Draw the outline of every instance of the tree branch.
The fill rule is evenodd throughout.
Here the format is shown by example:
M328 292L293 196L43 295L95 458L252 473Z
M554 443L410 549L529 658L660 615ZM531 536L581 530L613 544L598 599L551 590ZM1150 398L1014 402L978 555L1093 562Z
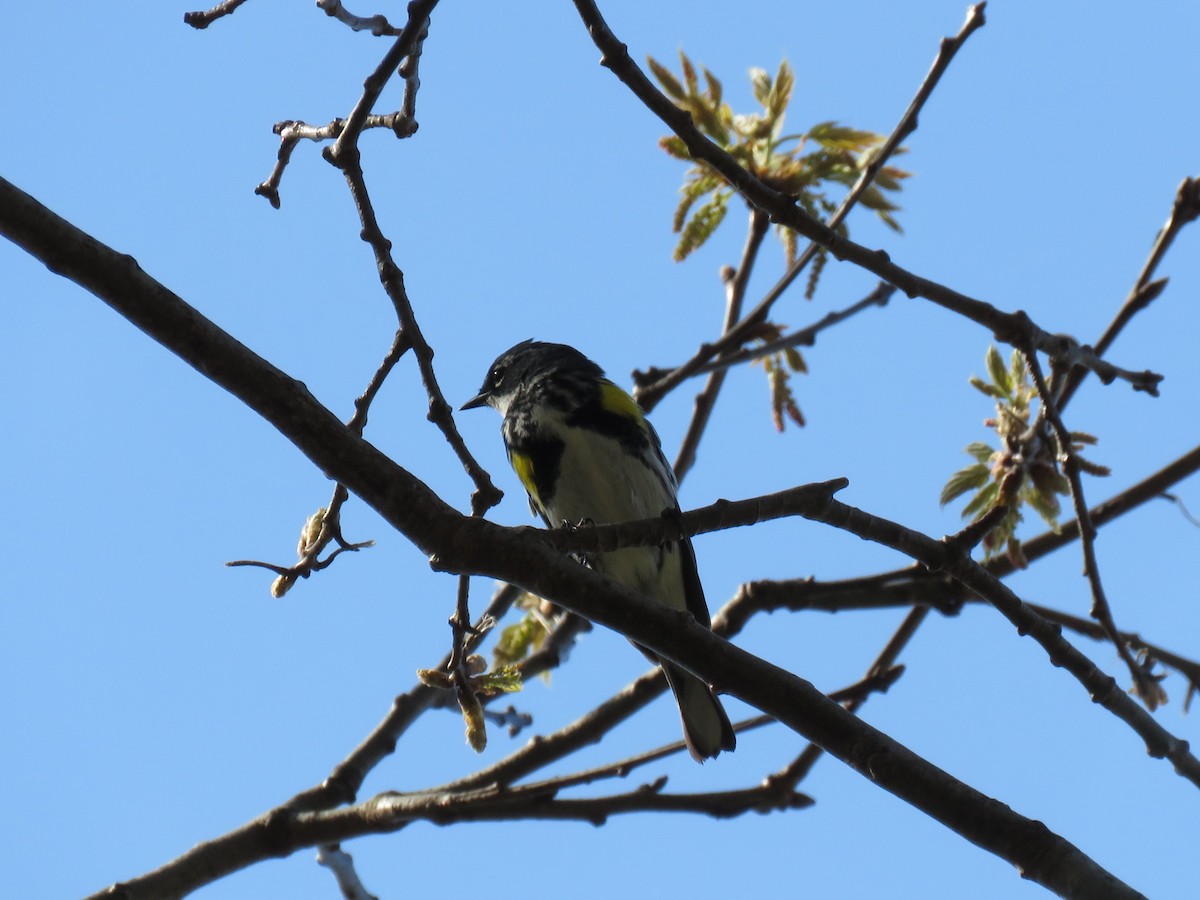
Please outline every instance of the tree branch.
M728 276L724 280L726 291L726 310L722 332L727 332L739 319L746 290L751 272L769 225L767 217L759 211L751 209L747 236L740 263L736 269L727 272ZM703 390L695 397L693 413L673 467L677 481L682 482L694 463L698 446L707 426L725 380L725 369L711 371Z
M183 19L185 23L199 30L207 28L216 19L231 15L247 0L223 0L206 11L195 11L185 13Z
M954 57L972 34L986 24L984 13L986 2L979 2L968 8L964 24L954 37L941 39L937 56L905 112L889 136L873 155L870 162L825 224L829 229L837 229L887 162L905 140L917 130L919 115ZM815 241L810 243L783 277L741 321L717 342L718 349L723 345L737 346L744 342L746 334L753 325L765 320L771 308L811 260L819 245Z
M1169 217L1158 233L1149 255L1125 302L1096 344L1095 351L1098 356L1105 354L1116 338L1137 313L1144 309L1160 295L1166 286L1166 279L1150 281L1165 254L1183 227L1200 217L1200 179L1185 177L1177 189ZM1073 369L1067 375L1060 392L1056 391L1060 410L1065 407L1086 376L1088 369Z
M1096 899L1140 897L1065 839L945 773L894 740L845 712L804 680L726 642L683 612L646 601L633 591L578 564L525 533L459 514L416 478L350 430L315 400L304 385L271 366L140 270L131 257L122 256L79 230L0 178L0 231L59 273L76 281L268 420L321 469L353 491L426 554L436 570L488 575L520 586L630 638L772 716L825 749L871 781L917 807L977 845L1015 864L1024 876L1062 895ZM304 816L287 816L246 826L245 842L260 856L285 852L294 838L293 824ZM843 527L852 520L874 536L876 520L831 500L825 516ZM991 584L980 584L969 560L948 560L940 549L935 556L969 586L991 596ZM337 812L312 818L323 826L306 830L304 839L315 845L336 840ZM139 897L127 886L113 889L108 896ZM240 858L241 846L228 848L227 864ZM1185 763L1176 744L1165 750ZM1109 691L1098 698L1112 704L1110 678Z
M615 37L592 0L573 0L593 41L602 53L601 64L610 69L650 111L659 117L685 144L691 157L709 165L753 206L769 215L772 222L786 226L827 248L836 258L853 263L894 285L910 297L922 297L988 328L997 340L1016 346L1025 343L1050 356L1061 366L1083 366L1095 372L1106 385L1116 379L1126 380L1136 389L1156 396L1162 376L1149 371L1135 372L1112 365L1067 334L1051 334L1035 324L1024 312L1009 313L895 265L884 250L873 250L849 240L807 214L790 198L765 184L699 131L689 114L659 92L631 58L625 45ZM705 346L696 367L713 356L712 345ZM638 398L645 408L652 406L641 391Z
M1156 678L1134 660L1127 646L1121 639L1104 589L1095 548L1097 529L1091 519L1084 495L1079 457L1072 447L1073 439L1062 418L1052 393L1043 375L1036 352L1022 347L1025 361L1041 402L1039 417L1044 416L1049 422L1059 449L1058 456L1070 484L1071 496L1081 543L1085 577L1088 581L1092 596L1091 614L1101 624L1121 659L1130 671L1136 693L1152 712L1165 701L1166 696Z

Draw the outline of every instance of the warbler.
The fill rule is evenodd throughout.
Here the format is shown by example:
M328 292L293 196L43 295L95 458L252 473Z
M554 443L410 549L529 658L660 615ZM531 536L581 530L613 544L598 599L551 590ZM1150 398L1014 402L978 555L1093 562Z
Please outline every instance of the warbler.
M608 524L659 516L666 510L679 510L676 479L662 452L660 438L630 395L604 376L603 369L571 346L527 340L502 353L491 366L478 394L461 407L465 410L490 405L504 417L501 429L509 460L529 496L530 507L550 528L581 523ZM688 612L707 628L711 624L691 542L686 539L660 546L629 548L589 555L586 562L594 569L662 604ZM692 756L699 762L735 748L735 736L728 717L709 685L689 672L642 649L646 655L661 666L680 710L685 741Z

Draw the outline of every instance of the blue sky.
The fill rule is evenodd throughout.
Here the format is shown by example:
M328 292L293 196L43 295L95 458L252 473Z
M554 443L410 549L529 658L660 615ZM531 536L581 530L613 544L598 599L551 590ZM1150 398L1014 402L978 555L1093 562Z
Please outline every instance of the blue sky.
M0 246L7 323L0 331L0 383L9 424L3 444L6 568L0 599L0 784L9 806L0 862L12 897L77 897L152 868L322 780L446 646L454 586L359 502L346 511L347 537L378 543L274 601L266 574L222 567L230 558L288 560L303 518L328 500L331 484L270 427L98 302L6 243ZM198 34L175 5L71 2L0 7L0 71L9 136L0 148L0 174L120 251L346 416L391 340L392 318L342 180L310 143L296 148L278 212L252 192L275 162L274 121L347 115L385 46L306 5L255 1ZM446 4L438 8L422 65L418 135L402 144L375 133L362 139L366 175L450 400L470 397L495 353L529 335L576 344L624 384L631 368L679 362L716 333L723 310L717 271L741 251L741 209L693 260L673 264L669 226L683 169L655 147L664 128L605 70L569 3ZM1200 169L1195 5L1181 0L1150 5L994 4L925 110L902 164L915 173L901 198L903 237L856 212L851 235L919 273L1090 342L1101 333L1133 282L1181 178ZM807 811L733 820L642 816L608 823L413 828L349 845L368 887L382 898L429 895L461 880L464 851L477 855L479 886L575 882L581 896L741 896L782 889L813 897L1043 896L1008 867L829 759L802 786L818 803ZM994 611L977 606L952 619L931 617L904 657L907 675L863 717L951 773L1051 827L1149 897L1189 897L1200 796ZM992 409L966 382L981 371L990 335L919 300L897 299L821 337L796 388L810 426L775 434L759 369L734 372L681 500L691 507L846 475L845 501L937 536L960 527L936 496ZM601 5L634 56L671 60L679 47L720 75L737 110L751 106L746 70L788 58L798 74L791 128L831 119L883 132L894 124L966 4L939 0L918 4L761 2L739 10L714 2ZM1171 287L1115 344L1113 362L1166 374L1160 399L1090 380L1070 409L1069 425L1101 436L1090 456L1115 472L1085 485L1095 504L1196 445L1198 233L1185 231L1160 271ZM1097 543L1118 624L1191 658L1200 657L1200 613L1192 568L1200 533L1161 500L1106 528ZM701 572L714 609L750 578L863 575L904 563L898 555L816 524L792 521L697 539ZM903 614L778 615L752 623L738 643L831 691L860 678ZM411 359L404 361L376 402L367 437L465 511L469 482L432 426ZM547 730L563 725L643 671L645 661L616 634L592 632L565 669L516 699ZM364 792L425 787L496 759L516 745L499 733L481 758L466 748L457 716L426 716L368 781ZM677 791L750 785L797 753L801 739L777 727L742 737L736 754L700 768L685 758L660 765ZM304 852L239 873L197 894L207 900L336 897L332 879ZM1085 615L1090 600L1075 547L1010 580L1024 598ZM508 493L494 519L526 525L528 508L504 460L495 416L486 410L459 418L472 450ZM799 327L868 293L872 277L832 263L815 301L784 299L777 319ZM676 737L677 719L665 698L580 758L593 765ZM698 382L688 383L654 412L669 453L679 442ZM1185 684L1172 675L1160 722L1200 746L1196 716L1181 713ZM756 300L781 270L772 245L749 292ZM1111 649L1075 641L1125 683ZM1194 479L1176 492L1200 511Z

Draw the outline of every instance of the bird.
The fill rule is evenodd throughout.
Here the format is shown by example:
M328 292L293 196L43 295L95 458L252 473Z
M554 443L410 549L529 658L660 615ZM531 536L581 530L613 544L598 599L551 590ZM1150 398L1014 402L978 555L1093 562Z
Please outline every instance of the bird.
M490 405L503 416L501 432L510 463L528 495L531 510L551 528L584 524L609 524L653 517L679 509L676 478L662 451L660 438L633 398L605 376L603 369L571 345L530 340L516 344L493 361L478 393L461 407L462 411ZM688 612L703 626L712 627L691 541L686 538L658 546L626 548L587 555L587 565L658 603ZM639 647L664 673L679 708L687 750L699 763L735 748L735 735L730 720L712 688L696 675Z

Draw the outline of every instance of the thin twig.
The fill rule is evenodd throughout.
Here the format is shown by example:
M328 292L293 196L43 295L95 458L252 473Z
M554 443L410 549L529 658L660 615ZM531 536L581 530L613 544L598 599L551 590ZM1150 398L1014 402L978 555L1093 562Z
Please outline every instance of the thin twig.
M868 679L884 672L903 671L903 667L895 665L898 658L928 615L929 608L918 606L911 609L870 667L867 674ZM791 764L767 777L770 782L782 784L793 788L807 777L814 765L824 755L824 751L819 745L810 742ZM870 696L866 694L842 702L847 711L856 714Z
M370 893L363 884L354 866L353 858L341 848L338 843L319 846L316 859L319 865L329 869L334 876L343 900L379 900L376 896Z
M433 365L433 351L424 337L406 290L403 273L391 255L391 244L380 228L366 184L357 144L341 144L348 134L358 134L347 130L333 147L326 149L325 157L342 171L360 217L362 238L373 249L381 283L392 302L407 343L414 353L428 400L427 418L437 427L475 484L471 499L472 516L480 517L490 508L498 503L503 494L492 482L489 474L471 453L453 419L452 410L441 390ZM469 598L470 579L462 574L459 581L455 611L449 620L452 631L451 671L459 688L458 695L464 704L463 711L469 723L483 724L474 695L468 695L465 678L461 669L464 641L470 627ZM483 739L481 731L471 731L479 736L476 746L481 749ZM403 33L408 34L413 23L411 18ZM415 32L418 36L424 33L422 28Z
M1037 614L1008 587L951 542L935 540L898 524L869 514L831 499L827 507L814 516L806 512L801 514L905 553L934 571L942 571L991 604L1015 626L1019 634L1031 636L1045 650L1052 664L1066 669L1088 692L1091 699L1131 727L1144 740L1149 756L1169 759L1179 774L1200 788L1200 760L1190 753L1187 743L1171 734L1117 686L1114 679L1099 669L1090 659L1062 637L1061 630Z
M1159 231L1149 254L1126 300L1095 346L1097 356L1104 355L1120 333L1135 315L1155 300L1166 286L1166 279L1151 281L1162 259L1183 227L1200 217L1200 179L1185 177L1177 189L1168 219ZM1064 409L1088 373L1088 369L1072 369L1064 379L1053 379L1052 384L1055 389L1060 410ZM1061 391L1057 390L1059 380L1062 384Z
M419 68L420 58L423 52L424 44L428 36L429 21L427 18L425 26L400 65L398 73L405 81L405 89L401 105L400 112L405 122L409 123L411 130L409 134L415 133L419 126L416 120L416 98L420 87Z
M470 577L466 575L459 575L458 582L455 611L449 620L452 631L452 648L449 661L447 665L447 670L456 674L460 672L465 656L465 648L467 637L471 634L477 633L473 628L470 621L469 602L469 595Z
M357 138L362 128L354 129L355 117L353 113L336 143L325 150L326 159L342 171L360 217L362 238L373 250L381 282L396 311L400 326L416 358L429 403L427 418L437 426L476 486L471 499L472 514L479 516L498 503L503 494L492 482L488 473L474 458L454 423L451 406L445 400L433 367L433 351L424 337L407 294L402 271L391 255L391 244L380 228L366 184L357 145L347 140ZM425 23L410 18L401 36L385 58L406 57L424 32ZM431 8L437 0L414 0L410 7L410 17L421 7ZM373 83L384 69L382 64L369 79L359 106L371 92Z
M364 391L354 402L355 411L346 426L362 436L366 425L370 407L389 374L411 345L408 337L403 329L397 329L391 346Z
M870 162L861 172L855 183L825 224L830 228L836 230L902 143L918 129L919 115L953 59L971 35L986 24L984 12L987 2L979 2L969 8L963 25L955 36L942 38L934 61L905 112L884 143L872 153ZM739 330L743 332L754 324L765 320L772 306L801 272L820 245L811 242L779 281L746 316ZM738 341L738 335L731 334L728 341Z
M346 9L340 0L316 0L317 7L321 9L329 16L335 18L355 31L369 31L376 36L397 36L400 31L389 23L386 17L381 14L368 17L361 17L353 14Z
M747 237L739 265L724 281L726 292L726 310L723 327L723 332L731 328L739 320L748 281L764 237L769 227L769 219L758 210L751 209ZM693 413L673 467L677 481L682 482L694 463L697 449L707 426L725 380L726 370L715 370L709 376L703 389L695 398Z
M965 602L987 602L940 573L932 573L920 564L843 581L819 582L810 578L744 582L730 602L714 618L714 627L720 624L728 635L736 634L757 612L777 610L839 612L858 610L878 610L913 605L930 607L946 615L958 615ZM1100 528L1157 497L1172 498L1167 489L1200 470L1200 446L1124 491L1088 510L1094 526ZM1120 632L1120 640L1132 648L1180 672L1193 685L1200 688L1200 664L1179 655L1130 632ZM1048 530L1022 544L1027 563L1033 562L1065 546L1079 537L1078 520L1070 520L1057 531ZM1031 608L1048 620L1093 639L1109 640L1107 632L1097 622L1031 603ZM1015 566L1007 556L995 556L983 565L997 579L1013 573Z
M872 292L861 300L844 309L830 312L813 324L760 346L747 347L725 354L702 365L694 373L701 374L727 369L735 365L762 358L792 347L815 345L817 335L835 325L869 308L886 306L896 290L894 286L881 281ZM649 383L673 370L665 369L652 369L644 372L634 372L635 383Z
M890 676L888 686L898 678L904 667L897 665L900 656L928 616L929 606L914 606L906 616L868 669L864 681ZM807 776L818 760L825 754L819 745L811 742L792 763L770 776L768 780L792 789ZM976 546L1003 515L998 506L981 520L970 524L956 535L947 540L966 552ZM872 692L860 692L844 698L830 696L843 704L846 711L857 714Z
M341 552L355 551L373 546L372 540L354 543L346 541L341 530L340 512L350 493L341 483L335 485L330 503L306 522L297 550L298 562L288 567L255 560L238 560L225 563L229 567L260 567L276 573L277 577L271 588L272 595L281 599L296 582L328 567ZM387 377L409 346L402 329L397 329L392 344L363 393L355 401L355 411L346 426L358 435L362 435L366 425L370 406ZM321 560L320 556L332 541L339 545L328 557Z
M1073 447L1073 439L1064 422L1044 377L1036 352L1028 348L1021 348L1028 369L1041 402L1039 417L1044 416L1053 430L1059 450L1058 455L1070 485L1072 501L1080 534L1085 576L1090 586L1092 597L1091 614L1103 627L1121 659L1130 671L1136 693L1152 711L1166 700L1165 694L1157 679L1145 668L1137 663L1120 637L1102 582L1095 547L1097 529L1091 519L1084 495L1080 461Z
M404 59L417 50L423 43L427 35L430 15L438 0L412 0L408 7L409 18L395 42L372 73L364 81L363 92L347 120L346 125L334 144L325 151L327 160L343 170L352 163L347 157L358 158L357 141L381 92Z
M344 485L336 484L330 503L320 509L306 520L297 547L297 562L289 567L256 560L235 560L224 563L228 567L255 567L274 572L277 576L270 588L272 595L278 599L286 595L298 580L307 578L331 565L340 554L347 551L354 552L374 546L373 540L352 543L345 540L341 530L340 511L350 495ZM339 546L323 560L320 555L334 541Z
M199 30L207 28L216 19L230 15L238 9L247 0L224 0L205 11L185 12L183 19L185 23Z
M819 520L823 510L832 502L833 494L849 485L848 479L840 478L824 482L802 485L770 494L737 501L719 500L708 506L682 513L671 510L661 516L622 523L594 525L576 529L544 529L528 526L516 530L535 535L561 553L586 553L609 552L630 547L655 546L704 533L751 525L770 520L798 515Z
M279 185L296 145L302 140L321 141L336 140L345 130L346 119L336 118L324 126L313 126L301 121L291 120L276 123L271 130L281 138L276 162L268 178L255 188L255 194L266 198L275 209L281 208ZM411 113L402 110L387 114L371 114L364 123L363 130L385 128L393 132L399 139L407 138L416 132L417 124Z
M410 8L410 18L404 29L398 32L381 16L364 19L348 14L337 0L318 0L318 6L348 24L382 30L374 33L395 34L397 39L380 65L364 85L364 93L349 120L338 117L325 126L312 126L303 122L291 120L277 123L272 130L281 138L276 163L267 179L255 188L255 193L266 198L275 209L280 207L279 185L296 144L301 140L323 141L328 140L341 141L348 126L352 127L354 145L361 131L374 128L389 128L400 140L416 134L419 126L416 117L416 96L420 86L419 61L428 32L429 14L437 0L429 2L421 20L415 23L413 17L417 10ZM405 82L405 91L400 110L389 114L375 114L370 111L378 95L397 66ZM327 157L333 162L344 150ZM355 145L353 156L357 161L357 149ZM366 95L374 91L368 103Z

